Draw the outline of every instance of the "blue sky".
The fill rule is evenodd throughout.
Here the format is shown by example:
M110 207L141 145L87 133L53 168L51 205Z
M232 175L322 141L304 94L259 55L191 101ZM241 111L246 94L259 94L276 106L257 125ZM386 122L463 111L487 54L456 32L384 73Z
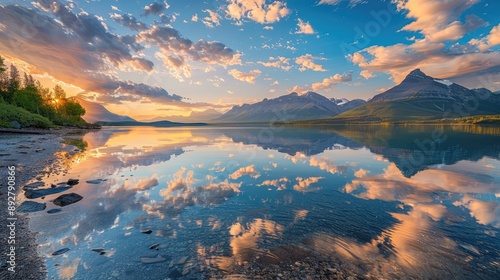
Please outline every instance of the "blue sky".
M429 75L454 81L469 87L486 87L492 90L500 90L500 20L494 11L500 10L499 1L461 0L402 0L398 1L326 0L296 1L235 0L200 1L52 1L0 1L0 54L47 83L62 82L71 94L76 94L104 104L113 111L153 116L159 107L162 114L183 114L212 107L222 111L233 105L275 97L294 91L301 93L311 89L326 96L367 99L399 82L411 69L420 68Z

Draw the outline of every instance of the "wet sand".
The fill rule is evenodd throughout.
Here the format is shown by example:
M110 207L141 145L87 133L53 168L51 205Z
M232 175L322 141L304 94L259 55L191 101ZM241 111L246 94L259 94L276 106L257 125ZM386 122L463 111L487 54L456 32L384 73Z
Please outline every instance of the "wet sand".
M64 172L60 166L61 162L55 154L60 151L74 149L75 147L61 143L66 139L76 137L88 131L77 129L61 129L48 131L40 131L36 134L16 133L0 133L0 208L2 213L0 217L0 279L46 279L46 271L43 258L38 255L37 248L36 233L31 231L29 227L29 217L27 213L15 212L15 216L10 216L8 209L8 195L8 178L9 166L15 166L15 190L17 207L24 198L22 187L26 184L39 181L47 174ZM15 265L14 272L9 271L8 255L11 246L15 246ZM15 221L15 245L7 243L12 232L7 226L11 221ZM17 220L7 220L13 217Z

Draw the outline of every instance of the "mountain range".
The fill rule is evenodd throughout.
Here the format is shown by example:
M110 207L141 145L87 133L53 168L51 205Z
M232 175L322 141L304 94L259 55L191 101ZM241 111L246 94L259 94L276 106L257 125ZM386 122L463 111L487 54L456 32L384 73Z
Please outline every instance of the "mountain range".
M418 68L409 73L401 83L386 91L376 95L368 101L359 99L349 100L342 98L328 98L314 92L308 92L300 95L295 92L272 99L265 98L260 102L235 106L224 114L212 109L200 112L193 112L188 116L155 117L149 121L160 121L187 123L254 123L295 122L305 124L319 124L383 122L429 121L441 119L483 115L500 115L500 92L492 92L486 88L470 89L447 80L434 78L425 74ZM97 122L110 123L114 122L131 123L136 121L132 118L111 113L101 105L78 98L79 103L88 111L83 118L88 122L93 123Z
M353 109L340 114L330 120L344 122L371 121L387 122L431 120L449 118L455 118L479 115L493 115L500 114L500 95L496 94L485 88L474 89L470 89L446 80L439 79L428 76L419 69L415 69L409 73L401 83L386 91L373 97L369 102Z
M244 104L240 106L235 106L230 110L221 116L212 120L212 122L229 123L267 123L280 121L283 122L299 120L309 120L327 118L341 113L365 103L365 101L358 99L351 101L344 99L329 99L315 92L310 92L300 95L295 92L272 99L266 98L259 102L252 104Z
M75 98L85 110L86 112L83 118L86 122L91 123L95 123L100 121L105 122L135 122L135 120L127 116L124 116L113 113L106 109L103 105L85 100L81 98L75 97Z
M210 120L214 119L223 115L223 114L213 109L206 109L208 110L200 111L192 111L189 116L176 116L160 117L156 117L150 120L151 121L161 121L167 119L170 121L175 122L191 123L202 122L206 122Z

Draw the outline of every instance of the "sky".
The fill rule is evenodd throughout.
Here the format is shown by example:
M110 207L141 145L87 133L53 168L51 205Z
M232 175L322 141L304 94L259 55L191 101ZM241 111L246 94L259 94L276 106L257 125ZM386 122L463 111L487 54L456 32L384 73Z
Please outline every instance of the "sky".
M500 1L489 0L270 0L153 1L97 0L36 0L22 1L0 0L0 55L49 86L60 83L71 94L102 104L112 112L128 115L140 120L160 116L183 115L212 108L224 112L233 106L276 97L293 92L304 93L311 90L330 98L367 99L397 84L413 69L419 68L430 76L450 80L470 88L484 87L494 91L500 90L500 19L496 11L500 10Z

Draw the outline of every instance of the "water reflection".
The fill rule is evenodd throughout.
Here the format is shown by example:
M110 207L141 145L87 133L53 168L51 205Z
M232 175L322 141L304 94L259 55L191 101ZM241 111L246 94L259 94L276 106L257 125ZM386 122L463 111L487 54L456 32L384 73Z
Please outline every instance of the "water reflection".
M332 129L260 128L107 128L85 135L83 139L89 146L71 160L69 173L43 179L48 182L64 181L70 178L80 178L81 183L69 190L85 198L55 214L35 213L31 225L40 233L41 253L48 256L60 247L69 247L71 251L59 257L47 257L49 275L62 279L146 278L150 279L203 277L211 269L228 273L257 259L292 260L277 252L290 249L302 257L311 256L310 250L322 253L333 261L343 263L345 268L367 278L488 278L499 273L500 183L500 133L497 129L444 127L439 129L440 141L429 145L433 150L423 150L421 144L434 135L434 127L344 127ZM145 265L140 262L140 257L165 258L165 262ZM48 209L56 208L51 202L55 195L37 201L47 203ZM93 252L90 248L106 248L104 257ZM98 184L86 184L89 179L106 179ZM148 249L154 243L159 243L158 251ZM153 231L150 235L141 234L146 229Z

